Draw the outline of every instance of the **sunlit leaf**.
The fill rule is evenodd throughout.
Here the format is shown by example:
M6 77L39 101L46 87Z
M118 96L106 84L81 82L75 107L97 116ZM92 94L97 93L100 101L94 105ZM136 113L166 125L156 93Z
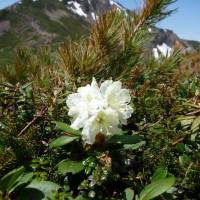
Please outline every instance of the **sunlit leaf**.
M179 156L179 161L180 165L185 166L189 165L191 161L191 159L188 155L184 154L185 155Z
M32 182L27 186L22 191L18 198L20 200L28 200L26 199L33 200L44 200L49 199L51 200L56 199L55 196L58 191L60 187L59 185L53 182L47 181L34 180L33 182Z
M56 124L56 127L61 130L65 132L69 133L73 135L80 136L80 131L75 130L70 127L70 126L65 123L56 121L52 121L52 123Z
M179 121L180 121L182 127L185 129L191 126L192 123L195 117L196 116L183 116L181 117L180 117L176 120Z
M163 134L164 132L164 128L160 125L159 124L150 128L150 131L155 134Z
M154 198L160 195L168 190L173 186L175 182L175 178L173 177L168 177L170 178L166 178L155 181L145 187L141 192L139 198L139 200L149 200Z
M192 124L191 129L193 132L197 131L200 125L200 116L196 117L198 118L195 118Z
M156 180L164 179L167 175L168 172L167 169L163 168L158 168L154 173L152 177L152 178L151 182L158 181Z
M126 200L133 200L134 198L134 191L130 188L126 188L128 189L125 189Z
M17 188L28 183L32 180L34 173L30 172L32 173L25 173L21 176L19 177L16 183L12 188L10 191L11 192L12 192Z
M59 173L63 174L70 173L75 174L81 172L84 168L84 167L82 163L82 162L75 161L69 160L65 160L61 161L61 162L57 164L58 170Z
M124 149L135 150L140 148L145 145L146 145L146 141L143 141L139 142L135 144L125 144L124 147L123 145Z
M9 192L13 189L12 188L16 183L19 177L23 174L25 169L23 168L25 167L21 167L17 169L15 169L13 170L1 178L0 183L0 190L4 192Z
M75 136L77 137L72 136L74 137L68 136L62 136L58 138L51 142L49 145L51 148L55 148L58 147L63 146L72 142L75 140L76 140L80 137Z

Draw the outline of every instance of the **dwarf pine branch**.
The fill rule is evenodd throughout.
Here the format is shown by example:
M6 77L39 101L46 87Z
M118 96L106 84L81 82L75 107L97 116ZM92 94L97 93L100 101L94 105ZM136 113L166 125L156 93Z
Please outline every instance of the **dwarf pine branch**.
M135 16L136 22L134 29L134 32L138 31L141 27L146 26L154 25L158 22L162 20L177 10L175 9L167 9L169 5L170 5L176 2L176 0L144 0L142 8L137 11L133 11L135 12Z

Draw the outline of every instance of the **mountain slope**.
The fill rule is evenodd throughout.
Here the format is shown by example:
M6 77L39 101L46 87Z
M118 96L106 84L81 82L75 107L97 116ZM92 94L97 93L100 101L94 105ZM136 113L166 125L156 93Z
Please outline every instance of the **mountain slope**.
M62 41L65 37L69 36L73 38L77 38L82 35L87 33L89 25L97 16L101 12L110 9L114 6L118 6L123 9L123 7L117 4L112 1L106 0L78 0L74 1L64 0L22 0L24 1L19 1L11 6L1 11L0 12L0 63L9 63L14 55L14 49L17 47L33 47L50 43L56 44L58 42Z
M66 37L69 36L75 39L87 33L90 25L97 18L100 13L115 7L120 10L126 11L126 9L121 5L112 0L19 0L18 2L7 8L0 11L0 64L11 63L14 59L14 52L17 47L35 47L47 44L52 44L55 46ZM152 42L147 45L151 53L153 49L154 55L161 54L165 54L173 48L178 45L182 47L183 51L193 50L193 44L198 46L198 43L194 41L188 42L181 39L169 30L164 30L153 27L149 28L149 30L152 34Z
M198 49L200 46L200 42L199 41L191 40L183 40L186 42L195 49Z
M152 34L152 39L150 43L147 46L148 49L152 50L155 57L158 58L160 54L161 55L168 56L172 53L174 48L180 49L182 53L190 52L193 51L200 46L200 42L196 41L192 41L186 40L180 38L172 31L167 29L163 29L155 27L152 27L147 30Z

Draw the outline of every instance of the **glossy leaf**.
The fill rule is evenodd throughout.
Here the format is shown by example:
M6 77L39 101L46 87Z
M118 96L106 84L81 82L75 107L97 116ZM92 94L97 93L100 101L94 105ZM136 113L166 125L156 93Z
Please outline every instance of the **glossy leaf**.
M127 144L135 144L142 141L143 139L144 138L139 136L123 135L115 135L107 142L112 143Z
M74 174L78 173L84 169L84 167L82 163L82 162L73 161L69 160L64 160L60 162L60 164L59 162L57 166L58 168L58 172L65 175L66 173L70 173Z
M127 188L126 190L125 188L126 200L133 200L134 198L134 192L131 188Z
M152 177L152 180L150 181L154 182L158 180L166 178L168 172L167 169L162 168L158 168L154 173Z
M124 149L135 150L140 148L145 145L146 145L146 141L142 141L140 142L139 142L135 144L126 144L124 145Z
M45 181L35 180L34 181L30 183L27 187L23 189L18 199L23 200L29 199L30 200L44 200L48 199L53 200L60 187L58 184L49 181Z
M168 190L173 186L175 182L175 178L173 177L168 177L170 178L166 178L155 181L145 187L140 194L139 199L140 200L149 200L154 198L160 195Z
M32 173L25 173L21 176L19 177L16 183L12 188L10 191L11 192L12 192L17 188L28 183L32 180L34 173L30 172Z
M0 190L4 192L9 192L13 189L12 188L16 183L18 179L24 172L24 167L20 167L20 168L12 170L12 171L7 174L3 177L1 178L0 183Z
M51 142L49 145L51 148L55 148L58 147L63 146L72 142L77 139L78 139L78 137L74 137L73 135L73 137L69 136L62 136L58 138Z
M80 136L80 131L75 130L70 127L70 126L65 123L56 121L52 121L52 123L56 124L56 127L61 130L65 132L69 133L73 135Z

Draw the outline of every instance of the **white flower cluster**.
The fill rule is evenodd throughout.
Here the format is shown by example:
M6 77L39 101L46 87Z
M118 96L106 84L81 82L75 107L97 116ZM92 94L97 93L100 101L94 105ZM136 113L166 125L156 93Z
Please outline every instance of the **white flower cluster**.
M91 144L95 142L96 135L100 133L107 135L111 135L116 134L120 132L119 125L121 124L126 125L128 117L129 119L133 111L132 107L129 104L131 100L131 97L128 89L122 89L122 84L120 81L116 81L108 80L103 82L99 87L94 77L91 85L87 85L83 87L78 88L77 93L72 94L68 96L66 103L69 108L69 116L73 117L71 128L77 130L82 129L82 137L85 142Z

